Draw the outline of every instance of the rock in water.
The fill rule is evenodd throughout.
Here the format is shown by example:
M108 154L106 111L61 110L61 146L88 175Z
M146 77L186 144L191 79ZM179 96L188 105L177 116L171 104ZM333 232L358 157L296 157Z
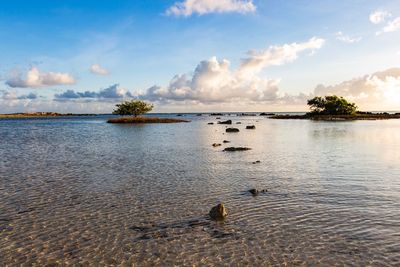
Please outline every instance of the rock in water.
M250 126L246 126L246 129L255 129L255 126L253 125L248 125Z
M211 209L209 213L209 216L214 220L220 221L224 220L227 216L228 215L227 210L224 205L225 204L221 203Z
M228 147L223 150L224 151L232 152L239 151L244 151L251 150L251 148L243 147Z
M209 122L208 125L213 125L214 123L213 122Z
M249 192L254 196L258 195L259 194L259 190L255 189L250 189Z
M227 120L225 121L219 121L218 124L230 124L228 125L232 124L232 120Z
M229 132L239 132L239 129L237 128L227 128L226 130L227 134Z
M254 196L256 196L261 193L265 193L269 191L266 189L259 190L257 189L250 189L249 192Z
M231 142L227 140L223 140L223 143L229 143Z
M222 145L218 143L217 143L212 144L213 147L217 147Z

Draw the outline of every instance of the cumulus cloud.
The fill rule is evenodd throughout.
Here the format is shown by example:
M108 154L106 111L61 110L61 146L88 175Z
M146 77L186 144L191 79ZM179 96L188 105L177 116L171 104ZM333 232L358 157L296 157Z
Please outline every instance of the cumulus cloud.
M369 17L370 22L374 24L379 24L383 22L388 18L391 17L391 13L390 13L387 11L382 10L378 10L373 12L372 12Z
M91 73L104 76L109 74L109 71L101 66L102 65L97 64L93 64L92 66L91 64L90 71Z
M280 65L296 60L301 52L308 50L312 51L322 47L324 40L315 37L303 43L298 43L286 44L282 46L274 46L262 51L253 51L249 52L247 57L243 59L237 69L232 70L230 61L225 59L219 60L215 57L200 62L195 69L192 75L183 74L175 76L170 82L168 86L153 86L143 93L139 94L139 98L154 101L166 102L171 101L194 101L198 103L212 103L231 102L235 100L248 101L262 101L269 102L277 100L280 96L278 91L279 79L271 79L263 78L258 75L261 70L269 66Z
M340 30L339 32L336 33L336 39L342 42L350 44L359 42L363 38L359 37L352 37L348 35L343 34Z
M140 98L155 101L194 101L203 103L222 102L227 102L236 99L260 101L267 100L275 100L278 89L277 85L279 81L266 79L249 79L241 78L234 72L230 70L230 62L226 60L219 60L215 57L210 59L200 62L194 72L193 76L185 75L177 75L172 79L167 87L154 86L148 89L145 94L138 95Z
M62 93L54 95L56 101L67 101L82 100L89 101L96 100L105 101L114 100L133 97L131 93L125 89L121 88L117 83L108 87L97 92L93 91L76 92L73 90L67 90Z
M10 78L6 80L6 84L14 88L18 87L21 88L25 88L29 87L34 88L50 86L59 85L67 85L75 83L75 79L71 75L67 73L47 72L40 72L38 68L32 67L24 76L20 73L17 74Z
M177 2L166 10L166 15L185 16L189 16L195 13L201 15L209 13L227 13L231 12L244 13L254 12L256 10L256 6L254 5L253 0L198 0L185 0L181 2Z
M356 78L334 85L329 86L319 85L314 89L314 94L319 96L326 95L337 95L345 97L362 105L369 105L373 104L377 105L391 102L392 101L398 101L397 106L400 102L400 68L394 68L384 71L375 73Z

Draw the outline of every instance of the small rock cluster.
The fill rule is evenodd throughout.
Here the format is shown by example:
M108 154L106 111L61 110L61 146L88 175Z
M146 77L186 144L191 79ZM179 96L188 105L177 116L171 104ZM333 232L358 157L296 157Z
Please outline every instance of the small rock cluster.
M216 206L215 206L209 211L209 215L212 220L218 221L222 221L227 217L228 213L223 203L221 203ZM245 147L226 147L223 151L227 152L244 151L251 150L251 148ZM254 188L247 191L250 193L254 196L256 196L262 193L265 193L269 190L265 189L259 190ZM225 129L226 133L236 133L241 131L237 128L230 127ZM230 125L232 124L232 120L227 120L225 121L218 121L218 124L223 124ZM255 125L247 125L245 129L256 129ZM211 145L214 147L218 147L222 145L219 143L215 143ZM258 160L253 162L251 163L253 164L258 164L262 161ZM227 140L223 140L223 144L231 142ZM241 122L236 122L236 124L241 124ZM207 124L213 124L215 123L211 122ZM271 115L269 114L261 114L264 115Z

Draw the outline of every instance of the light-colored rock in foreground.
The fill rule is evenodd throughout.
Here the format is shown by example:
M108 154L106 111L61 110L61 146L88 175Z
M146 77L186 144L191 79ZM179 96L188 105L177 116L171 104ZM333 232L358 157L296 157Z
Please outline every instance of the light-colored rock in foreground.
M209 216L214 220L220 221L224 220L227 216L228 215L227 210L224 205L225 204L221 203L211 209L209 213Z

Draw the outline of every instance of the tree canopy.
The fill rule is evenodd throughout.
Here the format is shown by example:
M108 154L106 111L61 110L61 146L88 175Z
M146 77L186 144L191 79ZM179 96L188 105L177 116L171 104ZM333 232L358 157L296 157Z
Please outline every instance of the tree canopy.
M130 101L126 101L120 104L116 104L116 108L113 112L113 114L118 115L132 115L136 117L140 115L142 115L152 110L154 106L150 103L144 102L146 101L137 100L134 100Z
M351 103L342 97L334 96L316 97L308 100L307 104L309 105L311 110L311 114L326 115L354 115L357 111L357 107L355 103Z

